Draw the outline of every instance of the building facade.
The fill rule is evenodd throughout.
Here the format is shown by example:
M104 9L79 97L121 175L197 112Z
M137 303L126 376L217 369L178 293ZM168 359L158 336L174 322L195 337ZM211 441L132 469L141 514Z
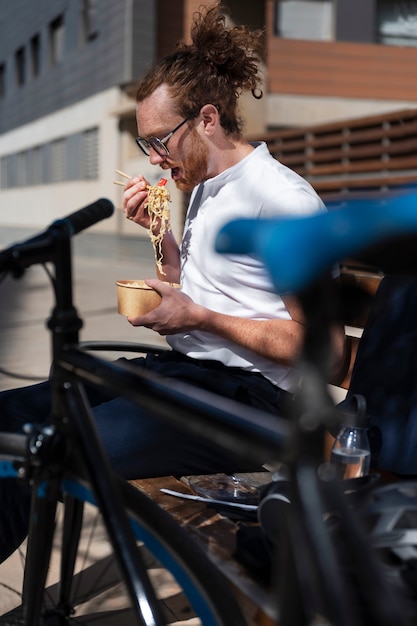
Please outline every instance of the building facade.
M136 146L135 106L128 94L135 81L155 59L172 51L177 40L188 37L193 14L205 0L21 0L14 3L0 0L0 227L40 228L59 217L104 196L120 206L121 188L113 184L115 168L132 175L140 171L153 183L159 178L159 171L149 165ZM417 50L417 2L385 0L224 0L234 22L266 29L266 42L264 98L259 101L249 97L242 98L248 134L255 136L272 129L302 126L417 106L417 87L413 81ZM140 231L117 210L114 217L96 226L97 230L140 236ZM182 225L183 199L172 184L174 229L179 235Z
M324 123L399 110L417 105L417 87L414 76L417 59L417 1L410 0L267 0L266 11L268 70L268 90L266 126L275 128Z

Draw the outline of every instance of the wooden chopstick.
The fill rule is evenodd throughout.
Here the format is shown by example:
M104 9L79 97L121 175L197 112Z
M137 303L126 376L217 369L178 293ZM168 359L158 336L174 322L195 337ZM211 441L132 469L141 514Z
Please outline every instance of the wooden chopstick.
M121 181L113 181L113 184L123 186L124 188L125 184L125 183Z
M131 176L127 174L122 171L116 169L115 172L116 173L123 177L127 179L131 179L132 178Z

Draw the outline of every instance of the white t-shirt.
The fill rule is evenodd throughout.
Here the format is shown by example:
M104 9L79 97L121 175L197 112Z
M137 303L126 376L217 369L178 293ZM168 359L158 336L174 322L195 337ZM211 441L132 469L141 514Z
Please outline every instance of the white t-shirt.
M185 223L181 247L181 289L197 303L214 311L238 317L261 320L291 318L282 300L275 292L269 275L261 261L251 255L224 255L215 252L215 239L222 226L232 220L239 218L253 218L307 214L325 209L323 203L308 182L272 157L264 143L259 143L251 153L234 166L201 184L193 190ZM292 368L278 364L232 342L207 332L193 331L168 336L167 340L172 348L193 358L218 360L227 365L261 373L275 384L286 390L292 390L296 382L296 374Z

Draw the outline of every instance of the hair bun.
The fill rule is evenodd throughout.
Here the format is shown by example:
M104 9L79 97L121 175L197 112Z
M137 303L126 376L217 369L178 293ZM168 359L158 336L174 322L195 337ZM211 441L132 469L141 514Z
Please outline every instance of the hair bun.
M139 84L136 96L138 102L142 101L160 85L164 84L168 85L179 114L186 117L199 111L204 104L211 103L220 106L220 123L225 132L236 136L241 135L244 123L239 114L237 102L242 92L251 92L257 98L262 97L262 76L259 67L264 45L264 33L261 29L252 31L244 25L235 26L226 24L226 16L221 7L221 2L217 1L214 5L203 7L193 15L193 22L191 30L191 43L183 41L178 44L175 52L165 57L152 67Z

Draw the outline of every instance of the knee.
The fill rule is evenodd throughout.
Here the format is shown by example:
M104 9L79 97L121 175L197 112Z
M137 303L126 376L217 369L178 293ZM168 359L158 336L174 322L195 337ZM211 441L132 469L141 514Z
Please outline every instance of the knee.
M48 416L50 409L50 398L49 383L41 383L41 384L0 392L0 430L11 432L19 432L25 423L43 422Z

